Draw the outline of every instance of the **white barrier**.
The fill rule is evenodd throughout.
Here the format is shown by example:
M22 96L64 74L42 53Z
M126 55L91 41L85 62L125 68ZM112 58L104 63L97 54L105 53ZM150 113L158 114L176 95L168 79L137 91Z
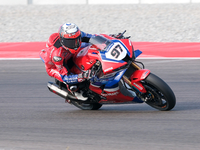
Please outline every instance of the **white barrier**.
M27 0L0 0L0 5L27 5L27 3L28 5Z
M88 0L88 4L139 4L140 2L140 0Z
M67 4L159 4L180 3L187 3L185 4L194 3L200 3L200 0L0 0L0 5L31 5L29 4L36 5L44 5Z
M191 0L141 0L141 3L148 4L157 4L155 3L159 4L164 3L170 3L168 4L173 3L191 3Z
M32 4L39 5L45 5L49 4L50 5L55 4L59 4L57 5L62 4L86 4L86 0L32 0ZM29 2L30 4L30 1Z

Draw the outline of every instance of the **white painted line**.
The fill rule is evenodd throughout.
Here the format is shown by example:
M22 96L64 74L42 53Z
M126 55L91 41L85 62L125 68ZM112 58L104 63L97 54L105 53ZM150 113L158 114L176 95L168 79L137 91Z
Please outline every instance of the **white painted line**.
M158 64L163 63L167 63L178 62L182 62L191 61L191 59L153 59L153 60L148 62L148 64L157 64L160 63ZM146 58L145 60L147 60ZM145 64L147 64L146 62ZM144 59L143 60L144 62ZM141 61L142 61L142 60L141 59Z
M188 60L196 60L200 59L200 57L137 57L136 60L139 59L180 59L185 60L183 59ZM0 60L41 60L42 61L40 58L0 58Z
M189 60L196 59L200 59L200 57L139 57L135 59L191 59Z
M40 58L0 58L0 60L40 60Z

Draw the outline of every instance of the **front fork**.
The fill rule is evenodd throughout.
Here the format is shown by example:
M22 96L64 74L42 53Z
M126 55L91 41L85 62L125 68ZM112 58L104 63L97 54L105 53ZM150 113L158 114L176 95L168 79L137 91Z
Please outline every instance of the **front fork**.
M131 87L135 89L135 91L139 94L146 93L146 89L144 87L141 82L143 80L150 74L150 70L146 69L141 69L136 63L132 62L131 64L133 68L134 67L136 71L135 70L129 78L124 75L122 76L124 77L122 77L125 82Z

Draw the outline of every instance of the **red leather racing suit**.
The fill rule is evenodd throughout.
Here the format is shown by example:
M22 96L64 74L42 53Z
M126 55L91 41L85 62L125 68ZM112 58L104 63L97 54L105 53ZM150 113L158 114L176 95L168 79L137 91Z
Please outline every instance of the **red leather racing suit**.
M73 55L67 50L63 48L60 42L59 37L59 33L53 33L49 38L46 44L47 48L46 46L45 52L46 50L45 65L46 71L48 75L62 82L71 83L76 83L80 82L81 80L79 81L79 76L76 74L68 74L70 73L69 70L71 66L72 68L72 57ZM83 48L89 45L89 40L92 36L91 34L87 34L81 31L81 37L82 41L81 48Z

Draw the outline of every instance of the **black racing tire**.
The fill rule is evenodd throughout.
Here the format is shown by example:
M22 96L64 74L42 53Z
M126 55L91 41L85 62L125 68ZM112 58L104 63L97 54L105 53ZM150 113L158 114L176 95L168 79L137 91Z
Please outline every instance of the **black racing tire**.
M145 102L152 107L162 111L167 111L173 109L176 103L176 99L174 93L170 87L160 78L152 73L151 72L147 78L146 78L144 83L143 84L147 91L146 95L150 96L148 97L150 98L146 101Z
M82 102L72 101L71 100L71 104L72 104L80 109L85 110L97 110L101 108L102 106L102 104L97 103L93 103L87 104Z

